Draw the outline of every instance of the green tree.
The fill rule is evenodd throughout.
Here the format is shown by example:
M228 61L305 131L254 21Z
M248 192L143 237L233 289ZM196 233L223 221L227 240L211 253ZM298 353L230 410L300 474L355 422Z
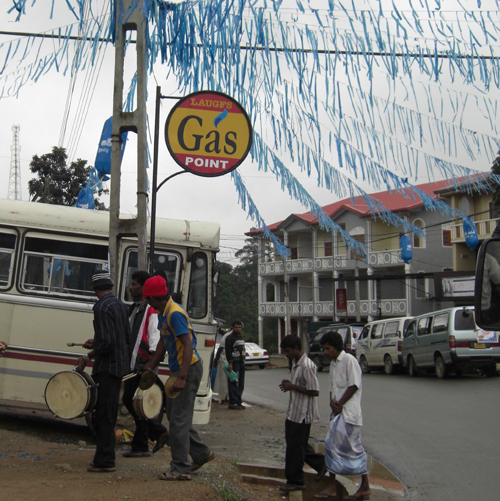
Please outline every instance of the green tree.
M67 166L67 154L65 148L53 147L52 152L41 156L33 156L30 166L30 171L37 176L28 182L29 192L32 201L57 205L72 206L75 204L83 183L88 182L89 174L92 167L87 165L87 161L80 159L71 163L71 165ZM95 201L95 208L101 210L107 210L105 205L96 198ZM106 190L100 190L99 195L108 191Z
M241 263L234 267L226 263L219 263L220 276L214 308L216 318L226 321L222 324L222 328L229 328L233 320L241 320L244 324L243 333L247 341L251 337L254 342L258 342L258 238L248 238L243 248L234 253ZM264 319L264 348L271 353L278 353L277 330L277 321L272 319ZM264 247L264 260L265 262L270 254L270 244Z

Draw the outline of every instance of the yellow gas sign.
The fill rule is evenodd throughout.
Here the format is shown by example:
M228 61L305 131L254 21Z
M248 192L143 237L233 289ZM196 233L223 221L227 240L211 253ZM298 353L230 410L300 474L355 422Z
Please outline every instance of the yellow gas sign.
M228 95L215 91L199 91L187 96L177 103L168 116L165 126L165 138L167 146L172 156L181 167L195 174L202 176L218 176L223 175L238 167L246 157L250 149L252 141L252 130L249 118L243 107L236 101Z

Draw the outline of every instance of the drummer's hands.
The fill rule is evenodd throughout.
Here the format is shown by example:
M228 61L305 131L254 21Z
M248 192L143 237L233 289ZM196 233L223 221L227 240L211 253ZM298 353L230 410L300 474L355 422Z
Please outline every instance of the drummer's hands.
M89 360L89 358L85 355L83 355L78 358L76 362L76 366L82 371L84 370Z
M180 379L182 378L178 377L177 378L173 385L172 386L172 391L175 392L179 392L184 389L186 383L185 379Z
M1 358L4 354L7 348L7 343L3 342L5 341L0 341L0 356Z
M90 339L89 339L83 344L83 348L85 348L91 350L93 347L94 339L92 338Z

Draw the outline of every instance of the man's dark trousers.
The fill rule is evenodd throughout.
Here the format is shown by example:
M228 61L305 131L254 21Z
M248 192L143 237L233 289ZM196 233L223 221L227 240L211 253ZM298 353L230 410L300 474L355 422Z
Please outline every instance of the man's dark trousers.
M245 363L238 361L232 361L233 371L237 374L238 378L238 382L232 382L228 380L229 407L236 407L242 405L242 395L244 390L245 376Z
M286 453L285 458L285 474L288 484L300 485L304 485L304 475L303 470L304 462L319 473L325 465L325 459L323 454L317 453L314 450L309 444L309 437L311 424L302 423L298 423L285 419L285 426Z
M93 380L98 386L98 395L92 418L92 423L96 438L96 450L93 462L94 468L111 468L115 467L115 428L118 410L121 382L121 378L113 375L107 372L100 372L92 375Z

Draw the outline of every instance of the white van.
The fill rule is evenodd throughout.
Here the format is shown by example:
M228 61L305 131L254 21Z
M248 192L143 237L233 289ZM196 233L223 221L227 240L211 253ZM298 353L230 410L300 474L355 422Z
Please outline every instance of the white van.
M368 373L373 369L384 369L386 374L392 374L395 368L402 367L403 362L401 354L401 348L403 336L406 329L413 317L402 317L398 318L388 319L370 322L365 326L366 330L361 339L358 339L356 346L356 357L361 367L363 373Z

